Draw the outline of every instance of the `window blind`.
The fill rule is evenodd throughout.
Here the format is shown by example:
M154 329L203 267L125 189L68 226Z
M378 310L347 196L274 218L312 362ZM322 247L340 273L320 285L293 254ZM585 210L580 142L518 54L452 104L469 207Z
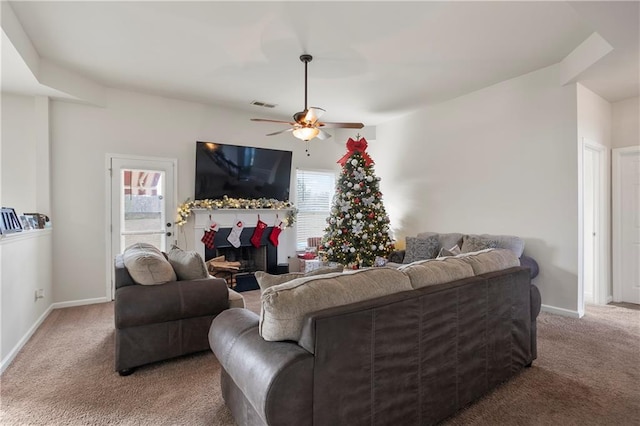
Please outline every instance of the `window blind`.
M325 229L327 225L326 220L329 216L335 188L335 183L336 177L334 171L320 171L304 170L298 169L296 175L296 205L298 213L296 222L297 226L296 245L298 250L304 250L307 246L307 239L314 237L323 237Z

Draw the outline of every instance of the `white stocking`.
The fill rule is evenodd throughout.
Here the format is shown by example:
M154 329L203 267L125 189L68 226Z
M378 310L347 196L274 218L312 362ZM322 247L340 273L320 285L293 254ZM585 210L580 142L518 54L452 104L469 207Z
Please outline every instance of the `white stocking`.
M242 221L238 221L234 226L231 231L227 239L232 245L232 246L236 248L240 247L241 243L240 240L240 236L244 227L244 225Z

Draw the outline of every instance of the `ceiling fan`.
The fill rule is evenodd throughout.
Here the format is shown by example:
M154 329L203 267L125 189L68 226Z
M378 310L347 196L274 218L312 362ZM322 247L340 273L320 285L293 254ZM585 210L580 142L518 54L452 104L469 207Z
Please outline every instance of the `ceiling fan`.
M292 132L295 137L304 141L308 141L316 137L322 140L328 139L332 136L321 128L345 128L360 129L365 126L361 123L348 123L326 122L318 121L320 117L326 110L316 107L307 107L307 64L312 61L312 56L308 54L302 54L299 59L304 63L305 71L305 95L304 110L293 114L293 121L286 121L255 118L250 119L253 121L279 123L287 124L293 127L288 129L268 134L266 136L271 136L287 132Z

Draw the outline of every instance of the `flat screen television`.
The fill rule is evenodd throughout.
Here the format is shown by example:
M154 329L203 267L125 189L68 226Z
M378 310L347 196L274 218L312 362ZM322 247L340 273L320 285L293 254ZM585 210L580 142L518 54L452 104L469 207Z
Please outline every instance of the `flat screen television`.
M280 150L222 144L198 141L196 149L195 186L195 200L218 199L226 195L231 198L245 198L249 199L262 198L275 199L281 201L289 201L292 156L292 152Z

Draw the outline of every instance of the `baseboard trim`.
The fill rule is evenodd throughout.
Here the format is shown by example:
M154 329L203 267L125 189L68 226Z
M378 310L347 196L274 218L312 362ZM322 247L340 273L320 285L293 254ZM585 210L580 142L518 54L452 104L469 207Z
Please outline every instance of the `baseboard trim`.
M81 306L88 305L92 304L105 303L109 301L106 297L87 299L72 301L52 303L52 309L57 309L71 307Z
M53 305L50 305L15 346L0 363L0 374L2 374L5 370L12 362L16 356L22 348L28 341L39 327L53 310Z
M32 336L39 327L53 310L63 308L79 306L109 302L110 300L105 297L88 299L72 301L52 303L26 333L9 353L0 363L0 373L1 375L11 363L19 352Z
M544 305L540 306L542 311L563 316L575 318L580 318L580 316L579 312L566 309L548 305Z

